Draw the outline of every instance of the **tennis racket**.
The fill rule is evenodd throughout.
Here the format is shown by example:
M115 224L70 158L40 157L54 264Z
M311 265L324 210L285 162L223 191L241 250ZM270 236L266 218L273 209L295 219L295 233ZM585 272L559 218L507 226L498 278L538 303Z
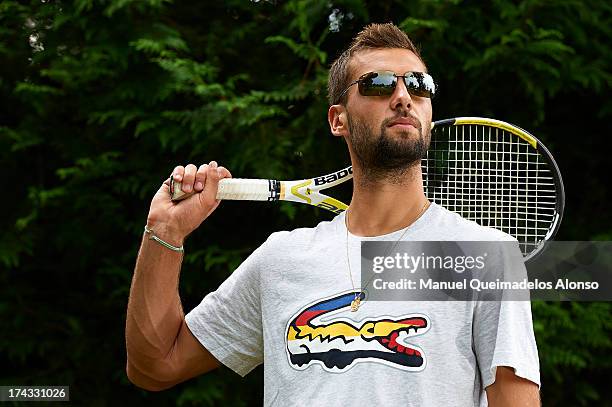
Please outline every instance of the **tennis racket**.
M498 120L474 117L462 117L432 122L431 145L421 165L425 192L428 199L481 225L498 229L515 237L526 260L534 258L543 248L546 241L552 239L559 228L563 213L565 198L563 183L559 169L548 149L535 137L519 127ZM322 208L338 214L347 208L346 204L321 192L352 178L352 166L326 175L302 180L284 181L261 179L224 179L219 182L217 199L230 200L275 201L281 200L303 203ZM170 189L173 200L179 200L189 196L180 190L180 183L171 182Z

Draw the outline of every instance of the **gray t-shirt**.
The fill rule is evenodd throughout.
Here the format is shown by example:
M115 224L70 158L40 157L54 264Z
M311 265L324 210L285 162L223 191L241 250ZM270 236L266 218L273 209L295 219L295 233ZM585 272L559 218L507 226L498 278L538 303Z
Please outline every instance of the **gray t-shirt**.
M187 325L201 344L222 363L243 376L260 364L264 364L264 405L339 406L358 404L417 406L487 406L485 388L495 381L496 366L511 366L519 376L540 385L538 355L533 330L529 301L364 301L357 312L350 312L350 300L354 297L347 264L345 215L341 214L314 227L274 233L238 267L216 291L208 294L186 317ZM479 225L433 203L420 218L406 229L375 237L359 237L349 234L349 248L354 282L359 290L360 242L366 240L396 241L405 231L404 241L486 241L515 240L510 235Z

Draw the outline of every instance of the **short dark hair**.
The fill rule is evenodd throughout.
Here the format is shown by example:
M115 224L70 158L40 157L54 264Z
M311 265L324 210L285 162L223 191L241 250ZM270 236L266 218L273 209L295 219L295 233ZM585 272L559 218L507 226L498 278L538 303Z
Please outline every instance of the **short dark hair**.
M407 49L411 51L423 61L419 51L407 35L402 30L392 23L378 24L374 23L368 25L360 32L355 37L348 48L334 61L330 69L328 79L328 100L330 105L338 103L345 104L347 98L346 94L340 96L350 83L350 60L354 54L362 50L369 49L400 48Z

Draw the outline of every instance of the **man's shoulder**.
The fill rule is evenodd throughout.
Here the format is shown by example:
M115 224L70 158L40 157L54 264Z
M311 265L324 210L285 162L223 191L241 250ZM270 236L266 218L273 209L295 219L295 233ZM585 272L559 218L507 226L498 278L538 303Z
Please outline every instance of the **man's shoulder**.
M323 221L312 227L302 227L289 230L279 231L272 233L266 241L266 245L275 249L290 249L298 247L311 246L316 243L326 241L334 238L336 231L336 217L332 221Z
M493 227L484 226L472 220L466 218L457 213L447 209L440 205L436 205L437 209L436 216L432 217L432 227L440 231L445 240L451 240L498 241L516 241L516 238L500 230Z

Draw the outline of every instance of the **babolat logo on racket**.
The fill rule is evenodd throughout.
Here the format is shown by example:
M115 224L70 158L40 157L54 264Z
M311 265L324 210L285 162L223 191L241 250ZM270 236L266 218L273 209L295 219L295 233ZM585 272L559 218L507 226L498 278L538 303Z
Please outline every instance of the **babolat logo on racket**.
M426 356L421 348L407 342L412 337L426 333L430 327L429 318L421 314L404 314L397 316L378 316L357 322L342 316L343 308L350 312L350 304L357 294L364 300L364 293L348 292L318 301L305 307L290 319L286 331L286 350L290 365L297 370L303 370L312 365L318 364L327 371L339 373L346 371L360 362L378 363L406 371L422 371L426 365Z
M352 171L352 167L349 167L334 173L319 177L314 178L315 185L317 186L322 185L333 182L340 179L345 177L353 173Z

